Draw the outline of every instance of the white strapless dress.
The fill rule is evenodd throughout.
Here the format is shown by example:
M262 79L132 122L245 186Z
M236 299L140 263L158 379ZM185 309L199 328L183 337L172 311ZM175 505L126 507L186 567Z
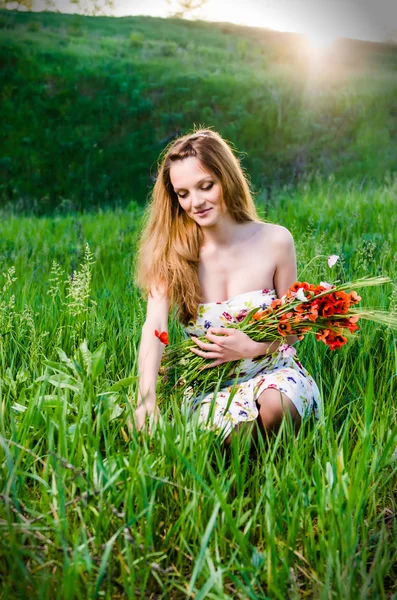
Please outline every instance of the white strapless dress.
M241 369L238 379L234 378L223 382L223 386L216 392L194 395L191 389L185 391L181 410L187 410L190 418L195 412L199 421L207 428L214 429L225 438L239 422L256 420L259 414L256 400L264 389L274 388L286 394L295 405L302 419L308 418L312 413L317 420L322 414L322 403L318 387L314 380L298 360L297 356L281 351L272 356L259 356L252 359L242 359L236 362L236 369ZM236 323L242 320L247 312L257 306L267 307L277 297L275 289L264 289L240 294L225 301L199 304L198 317L196 321L183 328L187 337L191 334L202 337L209 327L225 327L227 323Z

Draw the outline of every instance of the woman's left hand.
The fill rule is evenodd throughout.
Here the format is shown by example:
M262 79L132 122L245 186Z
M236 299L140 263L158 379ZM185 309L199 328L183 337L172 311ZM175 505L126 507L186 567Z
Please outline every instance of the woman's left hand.
M219 328L211 327L207 330L206 337L211 343L207 343L199 340L195 335L190 337L200 348L191 348L192 352L204 358L212 358L217 359L212 363L203 367L203 369L214 367L226 362L247 358L252 358L259 355L263 352L263 345L251 339L247 334L240 330L232 328Z

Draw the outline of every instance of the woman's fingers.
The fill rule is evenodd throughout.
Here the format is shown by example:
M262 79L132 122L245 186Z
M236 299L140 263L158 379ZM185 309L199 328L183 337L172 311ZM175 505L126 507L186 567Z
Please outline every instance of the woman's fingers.
M191 348L190 350L194 353L204 358L213 358L218 359L221 357L220 356L219 352L212 352L200 350L197 348Z
M217 328L212 327L207 330L207 335L211 335L214 336L215 334L226 335L232 335L235 330L236 329L223 327Z
M194 340L195 344L197 344L201 350L214 351L216 350L217 344L211 343L207 343L197 339L196 337ZM197 348L193 348L196 350L197 350Z

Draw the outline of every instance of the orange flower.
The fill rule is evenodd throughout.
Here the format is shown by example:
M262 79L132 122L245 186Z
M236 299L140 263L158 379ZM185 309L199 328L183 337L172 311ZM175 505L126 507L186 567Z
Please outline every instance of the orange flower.
M325 289L328 289L321 285L318 285L313 287L315 288L311 291L314 291L314 294L317 295L327 290Z
M307 309L306 305L302 303L303 304L300 304L295 307L295 311L298 313L305 313Z
M330 330L326 329L321 329L315 334L317 340L320 340L326 343L326 339L329 335L331 333Z
M350 307L350 302L347 302L343 300L338 300L334 303L334 307L335 313L340 314L347 314L348 311Z
M290 333L291 333L292 330L291 325L289 322L280 322L278 325L278 331L280 335L285 336Z
M353 315L353 316L349 318L346 326L352 334L355 331L359 329L359 326L356 324L359 318L358 315Z
M357 323L360 318L360 315L356 314L354 315L352 315L349 319L350 322L353 323Z
M334 293L332 292L329 293L318 299L318 302L323 303L327 303L327 302L332 304L332 303L336 302L337 298L336 298Z
M251 319L254 321L259 321L261 318L263 313L260 311L259 311L255 313L251 316Z
M292 285L291 285L288 291L291 292L296 293L300 287L302 287L300 282L296 282Z
M342 329L347 327L346 323L349 321L345 320L332 320L332 326L335 328L342 328Z
M280 316L280 321L287 321L293 317L294 315L294 313L293 312L289 312Z
M274 309L279 308L277 307L282 306L282 302L281 299L275 299L270 305L271 308Z
M293 320L293 323L299 323L301 322L303 318L300 314L296 314Z
M299 340L302 340L307 332L311 331L311 327L300 327L296 333Z
M306 282L296 282L290 286L287 292L287 294L289 294L293 295L297 293L300 288L301 288L305 291L311 291L315 290L313 285Z
M330 347L331 351L339 348L347 342L347 338L345 336L341 335L332 335L327 337L326 344Z
M336 300L341 300L347 302L350 300L349 294L347 294L343 291L338 291L334 292L335 301Z
M331 317L333 316L335 312L334 307L331 303L327 303L321 307L321 315L326 318Z
M357 295L356 291L353 291L349 293L350 301L353 304L357 304L361 299L361 297Z
M155 330L155 336L159 338L161 342L165 345L168 345L169 343L168 337L168 333L164 331L160 333L158 330Z
M314 303L310 305L309 309L308 318L313 322L315 322L317 320L318 316L318 304L316 303Z

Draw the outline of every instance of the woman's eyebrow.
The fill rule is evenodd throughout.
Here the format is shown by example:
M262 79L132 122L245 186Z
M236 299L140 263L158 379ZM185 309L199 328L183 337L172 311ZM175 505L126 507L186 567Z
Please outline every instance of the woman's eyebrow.
M210 178L212 176L208 176L204 178L199 181L196 185L197 186L199 185L204 181ZM174 188L174 191L179 192L177 191L185 190L185 188Z

